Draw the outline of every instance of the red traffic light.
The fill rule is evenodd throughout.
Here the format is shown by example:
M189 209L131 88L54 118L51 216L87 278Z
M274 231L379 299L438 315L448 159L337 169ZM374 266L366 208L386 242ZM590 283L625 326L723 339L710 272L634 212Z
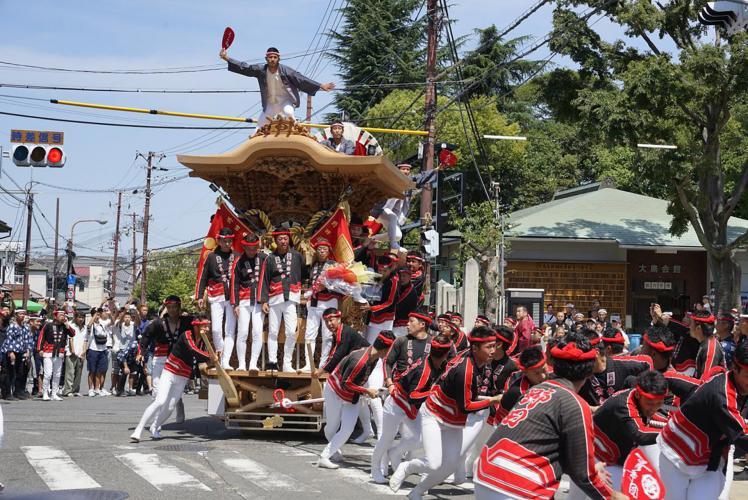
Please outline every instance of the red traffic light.
M59 163L62 158L63 154L61 149L59 148L54 147L49 150L47 154L47 161L50 163Z

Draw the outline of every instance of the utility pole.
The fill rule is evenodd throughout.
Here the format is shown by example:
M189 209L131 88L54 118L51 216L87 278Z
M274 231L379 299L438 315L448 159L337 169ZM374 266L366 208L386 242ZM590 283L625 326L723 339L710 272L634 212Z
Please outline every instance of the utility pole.
M23 301L22 308L26 310L30 292L29 287L29 273L31 244L31 230L32 226L34 197L33 193L29 189L27 196L27 211L28 215L27 220L25 250L24 268L23 289Z
M137 272L136 269L136 213L131 213L132 221L132 267L131 272L132 280L132 287L131 294L134 299L135 293L135 281Z
M311 122L312 116L312 109L313 111L312 102L312 97L311 95L307 95L306 112L306 120L307 122Z
M116 226L114 240L114 247L113 266L111 282L111 296L116 298L117 272L117 264L120 234L120 219L122 199L122 191L118 192L118 197L116 221Z
M54 252L54 256L52 278L52 290L51 294L56 303L57 294L56 296L57 286L58 259L59 241L59 231L60 209L60 201L59 196L56 200L56 212L55 233Z
M422 171L426 172L434 169L435 137L436 99L436 90L435 86L438 34L440 29L438 15L438 0L427 0L428 32L427 59L427 81L425 97L425 129L428 133L427 140L424 150L424 155ZM426 184L423 188L421 194L420 217L422 222L430 218L433 194L431 184Z
M146 303L146 297L147 271L148 247L149 219L150 215L151 189L151 182L153 166L153 158L157 155L153 152L149 151L147 155L147 166L146 189L143 228L143 249L140 299L141 303ZM158 155L160 160L165 156ZM140 152L139 156L144 157Z

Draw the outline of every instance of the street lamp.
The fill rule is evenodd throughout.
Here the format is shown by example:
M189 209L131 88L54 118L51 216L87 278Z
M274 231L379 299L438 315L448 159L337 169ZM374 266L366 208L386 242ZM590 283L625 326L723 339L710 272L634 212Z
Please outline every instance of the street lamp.
M495 211L496 223L500 230L500 236L496 244L497 266L497 286L496 323L500 325L506 315L505 294L505 282L504 278L505 270L505 238L504 234L505 230L505 218L500 212L500 205L499 201L500 195L500 186L498 182L492 182L492 188L494 191ZM525 136L489 135L483 135L483 139L494 140L526 141L529 139Z
M67 275L72 274L73 254L73 244L74 232L75 228L78 224L85 223L97 223L101 225L104 225L108 222L104 220L90 219L82 219L74 222L71 228L70 238L67 243L68 260L67 267Z

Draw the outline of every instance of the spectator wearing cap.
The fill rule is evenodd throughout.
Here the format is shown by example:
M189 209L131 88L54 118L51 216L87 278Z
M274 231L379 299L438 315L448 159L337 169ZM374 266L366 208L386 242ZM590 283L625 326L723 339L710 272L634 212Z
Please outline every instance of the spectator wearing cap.
M607 329L606 330L611 327L610 322L608 316L608 312L605 308L600 308L597 312L598 314L597 321L603 323L604 329Z
M25 399L25 392L24 363L30 354L28 346L27 338L29 334L28 327L25 323L26 311L23 309L16 309L13 318L8 325L5 338L0 349L0 353L3 359L3 370L6 374L3 390L3 396L6 400Z
M715 333L721 345L725 358L727 369L731 369L736 344L733 337L734 319L731 315L725 314L717 318L715 326Z
M322 141L321 144L335 151L348 155L353 155L355 152L355 146L354 142L348 139L344 138L344 124L340 121L335 121L330 126L331 136Z
M266 64L250 64L227 57L227 49L220 50L219 57L228 62L228 70L245 76L257 78L259 85L263 110L258 119L258 127L264 126L270 119L279 114L294 118L294 109L300 106L299 90L313 97L319 90L330 91L336 87L334 83L321 84L280 63L281 54L276 47L268 47L265 57Z

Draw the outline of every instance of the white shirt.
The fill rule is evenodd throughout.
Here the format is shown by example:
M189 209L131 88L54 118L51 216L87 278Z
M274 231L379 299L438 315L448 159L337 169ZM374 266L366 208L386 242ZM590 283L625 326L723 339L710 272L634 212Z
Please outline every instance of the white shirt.
M128 325L124 325L124 323L117 322L114 326L113 333L113 351L116 352L123 348L128 346L134 335L134 325L132 322Z
M86 354L83 351L83 346L85 342L86 329L85 325L81 327L71 321L70 326L75 332L75 336L71 339L72 341L74 353L76 356L81 357ZM66 353L71 354L69 351L69 344L66 348Z
M283 83L280 76L280 69L273 73L267 68L266 73L267 88L268 94L268 104L278 104L290 100L290 96Z
M111 347L112 343L112 335L110 327L109 329L110 320L99 320L98 322L89 326L86 331L85 340L88 344L88 349L95 351L106 351L108 347ZM98 344L95 339L95 334L106 335L107 341L102 344Z

